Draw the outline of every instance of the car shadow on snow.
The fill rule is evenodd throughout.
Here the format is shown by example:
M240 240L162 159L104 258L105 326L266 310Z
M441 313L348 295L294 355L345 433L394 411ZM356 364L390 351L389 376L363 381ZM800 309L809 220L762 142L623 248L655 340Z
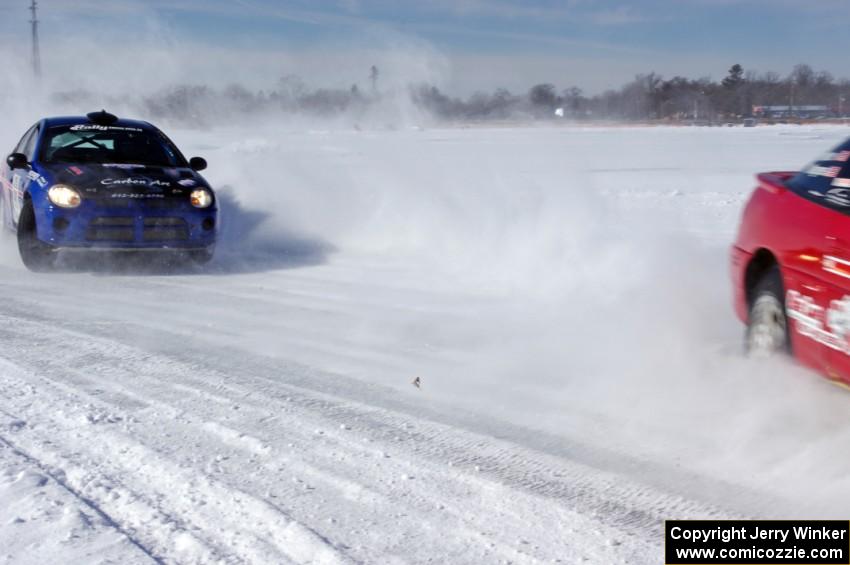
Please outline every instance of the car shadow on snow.
M262 272L299 268L324 264L335 250L334 246L323 240L298 235L278 226L269 226L273 216L268 212L245 208L226 187L217 193L219 204L219 232L215 255L211 262L205 265L193 264L187 257L171 253L133 252L61 252L54 270L61 272L86 272L102 275L183 275L201 274L208 275Z
M219 201L220 225L216 255L213 261L204 269L208 272L231 273L246 273L314 266L324 264L328 257L337 250L332 244L320 238L304 236L287 229L285 226L275 225L273 214L266 211L246 208L236 198L231 188L224 187L216 193Z

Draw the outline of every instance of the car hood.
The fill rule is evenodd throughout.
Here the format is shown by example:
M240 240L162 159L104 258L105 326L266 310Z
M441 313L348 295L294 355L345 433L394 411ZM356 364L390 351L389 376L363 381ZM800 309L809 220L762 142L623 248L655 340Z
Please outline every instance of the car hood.
M185 194L197 188L209 188L208 184L198 173L188 168L175 168L153 167L138 165L110 164L52 164L43 167L51 178L52 184L66 184L91 195L102 193L111 193L117 190L136 193L153 192L175 195Z

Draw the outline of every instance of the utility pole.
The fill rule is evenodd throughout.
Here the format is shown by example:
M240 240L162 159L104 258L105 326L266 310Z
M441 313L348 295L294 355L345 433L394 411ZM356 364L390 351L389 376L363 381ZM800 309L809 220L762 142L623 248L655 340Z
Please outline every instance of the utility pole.
M40 77L41 73L41 67L39 47L38 36L38 26L39 22L37 18L37 4L36 0L31 0L31 5L29 9L32 14L31 24L32 26L32 57L33 73L36 78Z
M794 107L795 89L796 81L792 80L790 87L789 115L789 117L794 117Z
M372 88L373 94L377 94L377 82L379 75L379 71L377 67L373 65L370 70L370 79L372 84Z

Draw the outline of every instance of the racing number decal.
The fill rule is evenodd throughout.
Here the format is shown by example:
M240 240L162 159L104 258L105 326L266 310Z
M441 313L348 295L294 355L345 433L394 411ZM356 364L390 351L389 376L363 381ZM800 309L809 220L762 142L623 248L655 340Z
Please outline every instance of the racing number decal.
M12 180L12 188L10 196L11 210L13 220L12 221L16 223L18 218L19 218L22 207L23 197L23 178L18 173L14 173Z
M816 304L813 298L794 290L789 290L786 295L786 309L788 317L796 322L795 326L798 333L830 348L850 356L850 344L847 339L850 329L850 296L846 295L838 300L832 300L826 309Z
M833 256L824 255L822 259L822 267L824 271L846 278L850 278L850 262Z

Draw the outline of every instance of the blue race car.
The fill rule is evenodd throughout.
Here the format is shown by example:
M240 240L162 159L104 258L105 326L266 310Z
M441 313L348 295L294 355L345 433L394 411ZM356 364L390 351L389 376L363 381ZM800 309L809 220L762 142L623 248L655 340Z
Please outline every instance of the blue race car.
M177 252L194 262L205 263L212 258L217 234L217 200L210 186L198 172L206 167L206 161L198 156L187 160L165 134L148 122L121 119L102 110L83 117L44 118L26 132L0 171L0 222L16 234L22 262L32 271L46 271L53 266L59 249Z

